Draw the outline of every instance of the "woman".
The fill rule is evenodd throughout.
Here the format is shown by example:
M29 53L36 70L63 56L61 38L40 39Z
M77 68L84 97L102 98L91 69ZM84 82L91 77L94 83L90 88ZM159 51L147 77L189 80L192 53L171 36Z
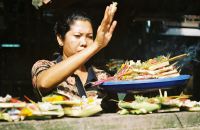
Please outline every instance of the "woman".
M116 26L117 22L112 20L117 9L116 4L117 3L113 3L106 7L103 20L98 28L96 37L97 38L93 39L93 30L92 26L91 21L84 13L75 13L57 22L55 26L55 32L59 46L62 48L62 55L57 58L56 60L52 61L44 60L40 60L35 63L32 68L32 79L33 85L36 91L40 97L50 94L54 92L64 95L71 99L74 98L79 98L83 96L96 96L97 92L95 87L91 87L90 83L96 80L99 80L107 76L99 70L92 67L88 67L84 64L93 56L102 49L106 47L112 36L114 30Z

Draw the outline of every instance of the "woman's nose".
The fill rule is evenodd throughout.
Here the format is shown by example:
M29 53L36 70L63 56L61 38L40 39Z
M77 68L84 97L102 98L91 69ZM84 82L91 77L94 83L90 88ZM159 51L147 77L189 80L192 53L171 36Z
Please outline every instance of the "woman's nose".
M86 38L84 37L83 36L80 40L80 45L82 46L86 46L87 44Z

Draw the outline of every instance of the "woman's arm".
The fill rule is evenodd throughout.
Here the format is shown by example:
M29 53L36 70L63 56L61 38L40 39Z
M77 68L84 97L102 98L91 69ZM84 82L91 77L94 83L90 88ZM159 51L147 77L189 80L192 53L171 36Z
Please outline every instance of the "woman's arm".
M112 4L109 6L107 6L105 12L104 17L98 29L96 38L94 41L94 43L89 46L82 51L67 58L55 65L46 70L45 70L38 74L37 78L36 85L40 90L44 91L44 92L52 89L57 85L60 83L70 75L78 68L88 61L88 60L103 48L107 45L111 38L114 30L116 26L117 22L115 20L113 23L113 17L117 9L117 7Z

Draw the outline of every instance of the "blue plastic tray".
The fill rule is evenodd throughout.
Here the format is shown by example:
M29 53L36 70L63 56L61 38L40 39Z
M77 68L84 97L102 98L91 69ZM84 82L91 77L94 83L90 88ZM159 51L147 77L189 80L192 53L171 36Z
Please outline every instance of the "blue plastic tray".
M146 89L166 88L175 87L173 86L178 86L186 84L186 83L190 77L190 75L179 75L181 76L169 78L157 79L138 80L118 81L109 81L105 82L100 86L104 89L108 91L111 91L122 92L131 90Z

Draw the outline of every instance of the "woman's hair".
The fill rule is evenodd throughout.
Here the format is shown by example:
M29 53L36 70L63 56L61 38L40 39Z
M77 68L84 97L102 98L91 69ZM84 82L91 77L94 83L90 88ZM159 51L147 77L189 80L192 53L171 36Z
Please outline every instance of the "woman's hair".
M70 26L73 25L76 20L88 21L92 24L91 18L84 12L83 11L75 10L77 11L73 11L70 15L65 14L62 16L61 17L56 23L54 27L54 32L56 36L60 36L61 39L64 39L66 33L70 30Z

